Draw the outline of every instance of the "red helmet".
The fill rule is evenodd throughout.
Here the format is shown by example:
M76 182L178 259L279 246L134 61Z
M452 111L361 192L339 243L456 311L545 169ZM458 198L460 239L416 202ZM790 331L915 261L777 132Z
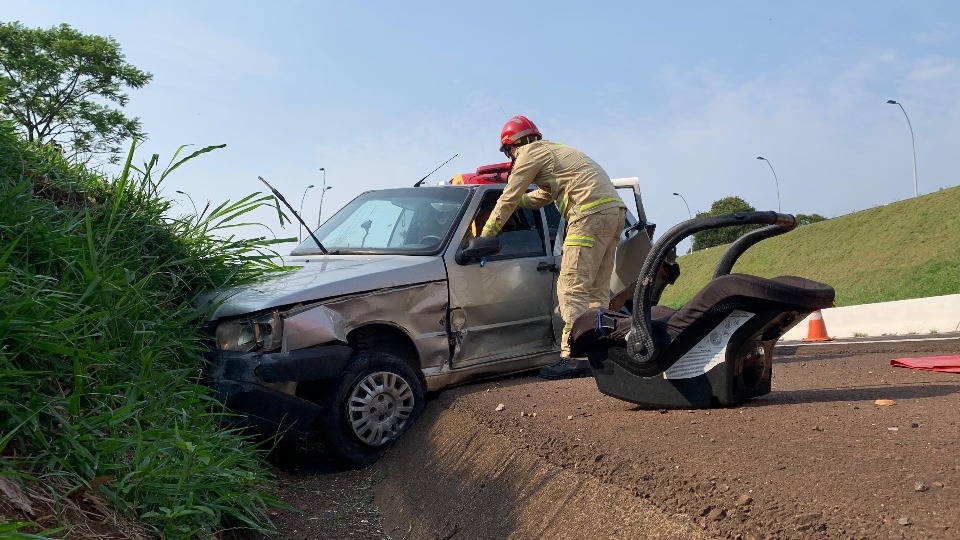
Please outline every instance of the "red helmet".
M516 144L525 137L532 135L542 137L541 133L533 122L523 116L518 115L511 118L504 126L501 133L501 151L507 146Z

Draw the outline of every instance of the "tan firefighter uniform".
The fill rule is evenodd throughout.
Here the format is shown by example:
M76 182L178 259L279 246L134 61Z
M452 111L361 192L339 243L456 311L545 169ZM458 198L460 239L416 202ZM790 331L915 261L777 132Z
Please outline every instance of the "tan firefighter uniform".
M480 236L496 236L517 207L538 209L553 201L567 222L557 289L560 313L565 324L561 337L561 357L570 357L568 338L574 320L590 307L607 307L610 300L609 290L619 236L623 226L626 208L609 177L597 163L580 151L552 141L540 140L520 146L506 185ZM529 193L525 192L532 183L539 188Z

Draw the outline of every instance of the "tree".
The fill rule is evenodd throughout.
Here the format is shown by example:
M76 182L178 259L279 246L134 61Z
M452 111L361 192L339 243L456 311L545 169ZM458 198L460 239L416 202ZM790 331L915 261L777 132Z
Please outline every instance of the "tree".
M758 228L760 225L744 225L705 230L694 234L693 239L692 250L695 251L732 242L739 237L749 231ZM740 197L730 196L713 202L709 211L697 213L696 218L729 214L741 212L752 212L756 209Z
M798 226L806 225L826 220L827 218L819 214L814 213L814 214L795 214Z
M14 120L20 127L29 141L48 144L62 149L67 157L88 161L95 155L106 155L109 162L118 161L121 142L131 137L143 138L140 119L126 117L114 104L124 107L129 102L123 87L141 88L152 79L152 74L140 70L126 62L119 45L113 38L84 34L64 24L46 29L29 29L17 22L0 24L0 111Z

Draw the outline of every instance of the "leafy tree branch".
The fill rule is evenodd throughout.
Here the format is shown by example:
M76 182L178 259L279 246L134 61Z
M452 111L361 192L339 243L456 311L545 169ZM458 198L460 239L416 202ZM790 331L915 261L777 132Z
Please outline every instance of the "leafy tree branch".
M114 163L120 159L120 150L126 140L145 137L139 118L126 116L121 109L130 101L125 89L140 89L152 79L152 75L126 62L119 45L113 38L84 34L64 24L47 29L30 29L17 22L0 23L0 113L14 120L28 141L63 147L68 158L89 161L95 156L101 156Z

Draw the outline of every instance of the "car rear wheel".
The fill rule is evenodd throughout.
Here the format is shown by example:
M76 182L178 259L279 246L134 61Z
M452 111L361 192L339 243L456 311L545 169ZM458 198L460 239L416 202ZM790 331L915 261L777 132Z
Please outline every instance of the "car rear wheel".
M327 443L336 455L347 463L357 466L367 466L378 460L390 445L404 433L422 412L424 405L424 392L422 384L408 364L395 356L380 352L366 352L355 355L338 383L328 418L330 423L326 432Z

